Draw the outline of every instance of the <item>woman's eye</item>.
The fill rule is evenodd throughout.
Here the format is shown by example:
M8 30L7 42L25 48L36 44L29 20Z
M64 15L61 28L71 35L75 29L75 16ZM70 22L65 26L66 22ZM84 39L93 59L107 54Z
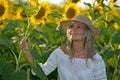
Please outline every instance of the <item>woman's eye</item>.
M74 25L70 25L69 28L72 28L73 26Z

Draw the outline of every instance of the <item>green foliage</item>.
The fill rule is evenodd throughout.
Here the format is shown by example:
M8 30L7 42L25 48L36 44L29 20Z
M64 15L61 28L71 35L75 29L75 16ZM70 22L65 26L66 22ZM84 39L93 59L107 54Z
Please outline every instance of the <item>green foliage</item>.
M33 68L38 75L36 77L32 75L31 74L30 76L31 72L30 70L27 74L28 69L30 68L27 60L24 54L22 54L21 49L19 45L20 41L24 35L22 35L23 33L15 30L16 27L10 27L9 25L6 25L4 29L1 32L0 37L0 53L1 51L0 60L0 79L3 80L17 80L15 79L24 80L30 80L28 79L37 80L43 80L44 77L44 80L50 80L56 78L54 77L58 78L57 77L56 72L50 74L48 78L45 75L40 67L36 66L33 67ZM65 33L61 33L60 31L56 30L56 24L46 24L46 25L39 27L36 29L32 29L34 28L28 29L31 31L27 33L29 34L29 36L28 40L27 38L30 48L31 52L35 62L37 63L41 62L44 63L47 59L52 51L57 47L65 43L63 43L63 41L66 42L62 39L64 39L64 36L60 36ZM21 23L21 21L13 21L15 22L11 23L11 26L14 25L18 25L16 24ZM17 34L13 34L9 33L11 35L8 35L8 30L10 32L19 33L19 35ZM26 24L23 21L23 23L19 25L22 26L22 24L24 24L26 25L27 23ZM53 74L56 75L56 76L52 76ZM8 24L10 24L9 22ZM23 27L24 29L24 26Z
M4 27L4 28L0 30L0 80L56 80L58 76L57 72L56 70L50 74L51 75L45 76L45 75L41 68L37 65L32 67L32 69L36 72L37 76L33 76L31 73L30 69L31 69L30 65L28 62L19 45L20 44L20 40L24 38L27 39L27 40L29 44L31 53L35 63L36 64L40 63L38 62L44 63L47 59L53 50L59 46L67 44L66 43L66 37L64 32L59 29L55 23L48 23L44 25L37 25L36 29L35 27L34 29L34 25L32 25L26 20L9 20L6 22L8 22ZM98 12L95 13L94 9L93 8L94 6L89 3L85 3L85 5L89 6L88 12L90 15L94 23L98 21L100 23L97 26L102 33L102 36L100 40L96 42L95 46L102 56L105 62L106 66L107 76L108 80L120 80L120 29L117 30L113 28L113 24L116 22L119 26L120 28L120 17L114 15L112 20L111 21L107 21L106 17L108 13L111 8L107 6L105 6L102 2L103 9L106 14L102 15ZM55 18L61 18L62 16L63 15L58 12L54 12L50 14L49 15L49 16L53 16ZM32 12L28 9L24 12L28 15L32 14L30 13ZM22 3L17 6L17 7L24 6ZM97 2L101 2L98 0L97 0Z
M45 75L42 69L39 65L34 65L32 68L36 75L42 80L48 80L48 79Z

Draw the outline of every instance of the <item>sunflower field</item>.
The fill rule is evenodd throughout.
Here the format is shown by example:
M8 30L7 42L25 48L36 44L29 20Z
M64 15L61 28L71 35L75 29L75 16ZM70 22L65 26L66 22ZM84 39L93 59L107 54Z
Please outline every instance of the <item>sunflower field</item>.
M60 29L59 25L60 21L70 19L79 14L84 14L88 16L94 23L98 29L102 32L102 36L99 41L95 42L95 46L103 58L105 62L107 75L108 80L120 80L120 6L114 4L118 0L110 0L108 5L107 5L103 2L108 0L95 0L93 4L88 3L84 3L85 6L86 4L86 8L81 8L78 4L82 1L80 0L64 0L64 3L61 5L56 5L45 2L48 0L25 0L27 1L19 0L0 0L0 80L59 80L59 77L56 70L55 70L50 74L46 77L40 67L36 66L32 66L36 73L38 75L36 76L32 75L31 71L31 67L26 57L23 53L20 47L20 42L22 39L26 39L29 44L30 50L33 58L36 64L40 62L43 63L46 61L52 51L59 46L67 44L66 43L66 37L64 32Z

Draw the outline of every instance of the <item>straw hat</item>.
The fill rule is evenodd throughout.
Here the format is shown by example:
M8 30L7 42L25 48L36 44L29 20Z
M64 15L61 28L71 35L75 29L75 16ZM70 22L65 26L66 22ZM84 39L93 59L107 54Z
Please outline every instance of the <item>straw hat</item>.
M60 22L60 26L63 30L64 31L66 32L68 27L70 26L73 21L78 21L85 24L92 30L93 34L95 40L98 40L100 38L101 34L101 32L94 26L92 22L87 16L83 15L77 15L79 16L75 16L72 20L65 20Z

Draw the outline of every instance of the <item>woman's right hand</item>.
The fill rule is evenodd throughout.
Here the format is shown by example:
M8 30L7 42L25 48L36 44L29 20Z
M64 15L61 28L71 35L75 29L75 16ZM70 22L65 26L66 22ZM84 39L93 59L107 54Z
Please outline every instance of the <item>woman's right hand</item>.
M31 54L29 48L27 41L24 39L22 39L20 43L20 47L21 47L23 52L26 56L28 60L30 63L31 65L33 63L33 59Z
M24 39L22 39L20 43L21 49L22 47L23 52L27 52L27 50L29 50L28 44L26 40Z

